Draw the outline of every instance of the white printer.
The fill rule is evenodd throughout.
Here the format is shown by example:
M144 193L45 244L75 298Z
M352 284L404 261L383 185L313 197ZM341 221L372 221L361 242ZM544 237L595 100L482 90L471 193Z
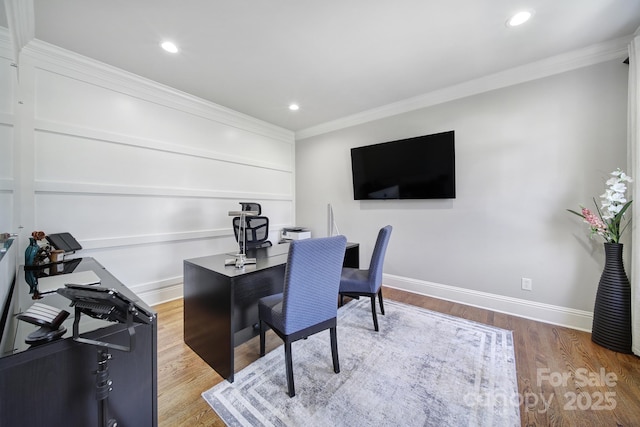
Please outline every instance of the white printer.
M299 240L311 238L311 233L308 229L301 227L291 227L287 228L283 228L282 233L282 238L288 240Z

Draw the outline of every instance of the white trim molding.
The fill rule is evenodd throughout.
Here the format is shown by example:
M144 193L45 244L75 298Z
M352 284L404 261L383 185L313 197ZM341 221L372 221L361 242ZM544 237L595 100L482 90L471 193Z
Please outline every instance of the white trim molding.
M172 197L176 198L181 197L238 200L251 199L285 201L293 201L293 195L284 193L260 193L232 191L225 191L205 189L199 189L159 186L140 186L94 183L51 181L46 181L36 180L34 183L34 191L41 194L45 193L68 194L117 195L160 197Z
M15 61L11 36L9 30L3 27L0 27L0 57L3 57L13 62Z
M221 229L201 230L152 234L142 235L130 235L101 238L83 239L79 240L84 252L109 248L118 248L125 247L186 241L218 239L219 238L230 238L235 240L234 232L232 228L219 228ZM278 232L283 228L291 224L274 224L269 233L269 239L276 242L279 238Z
M413 293L484 309L587 332L591 332L591 328L593 317L591 312L546 304L451 286L392 275L384 274L383 282L385 287L393 288ZM153 305L164 303L183 297L183 288L182 277L177 277L162 282L132 286L132 290L148 304Z
M9 28L12 38L15 58L19 58L21 50L35 37L35 23L34 0L4 0L4 4Z
M627 47L633 36L627 36L609 41L506 70L483 77L386 105L297 131L295 135L296 141L404 113L487 92L547 77L580 68L616 59L624 60L628 55Z
M290 173L293 169L283 165L250 159L243 157L223 154L214 150L210 150L191 148L157 140L148 139L134 136L121 134L62 123L41 119L34 119L35 129L38 132L63 135L70 137L82 138L109 143L129 146L157 151L161 151L176 154L244 165ZM9 120L9 116L0 114L0 124L4 120Z
M182 277L176 277L156 282L132 286L131 289L135 294L147 304L151 306L167 302L181 298L183 298L183 281Z
M13 192L14 190L14 180L9 178L10 179L4 178L0 178L0 192Z
M36 68L54 72L118 92L125 93L161 105L251 132L291 144L294 140L294 132L263 121L151 80L78 54L34 38L23 50L23 54L33 60Z
M384 286L449 301L533 320L589 332L591 331L593 316L591 312L553 305L478 291L393 275L384 274L383 281Z

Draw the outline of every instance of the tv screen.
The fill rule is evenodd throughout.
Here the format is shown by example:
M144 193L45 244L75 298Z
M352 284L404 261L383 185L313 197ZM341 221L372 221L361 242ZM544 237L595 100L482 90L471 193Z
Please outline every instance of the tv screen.
M455 168L454 131L439 133L361 147L351 148L353 187L355 200L379 199L448 199L455 198Z

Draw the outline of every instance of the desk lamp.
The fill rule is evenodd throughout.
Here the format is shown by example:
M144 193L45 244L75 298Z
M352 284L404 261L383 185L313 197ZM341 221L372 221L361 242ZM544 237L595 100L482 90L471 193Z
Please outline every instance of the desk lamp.
M246 258L246 216L255 216L260 213L257 211L242 210L240 211L229 211L229 216L236 217L240 216L240 221L238 235L238 239L239 249L238 253L234 255L234 258L225 259L225 265L235 265L236 268L242 268L247 264L256 264L256 258Z

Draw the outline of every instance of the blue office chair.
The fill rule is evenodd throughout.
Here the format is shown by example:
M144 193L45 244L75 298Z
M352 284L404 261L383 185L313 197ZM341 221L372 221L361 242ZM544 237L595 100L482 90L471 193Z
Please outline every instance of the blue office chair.
M363 270L345 267L342 271L340 286L339 290L340 298L340 304L342 305L344 296L355 298L362 296L370 296L372 313L375 331L379 330L375 304L375 297L378 296L381 312L384 316L384 308L381 288L384 259L392 229L392 225L387 225L380 230L376 242L368 270Z
M338 292L341 272L346 246L346 239L343 235L334 237L320 238L292 241L289 250L285 274L283 292L259 299L260 339L260 357L265 355L265 338L266 326L270 327L284 342L287 381L289 397L295 396L291 348L291 343L329 328L334 372L339 373L336 326Z

